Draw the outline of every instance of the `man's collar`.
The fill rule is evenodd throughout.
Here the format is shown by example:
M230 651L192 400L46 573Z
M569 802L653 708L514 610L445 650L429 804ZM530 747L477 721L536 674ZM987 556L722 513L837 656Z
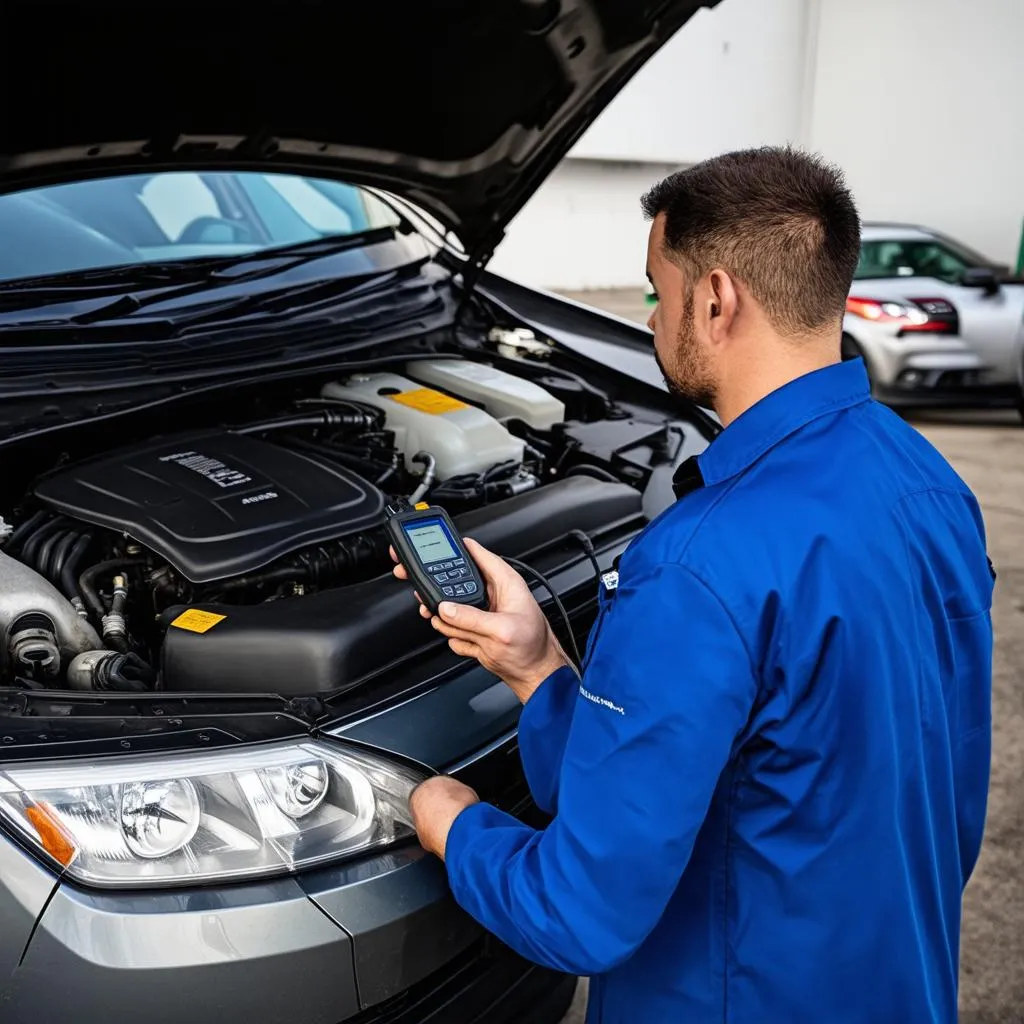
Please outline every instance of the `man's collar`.
M870 386L863 360L855 359L825 367L797 378L766 396L731 423L697 458L703 484L713 485L735 476L788 436L819 417L867 401L870 397Z

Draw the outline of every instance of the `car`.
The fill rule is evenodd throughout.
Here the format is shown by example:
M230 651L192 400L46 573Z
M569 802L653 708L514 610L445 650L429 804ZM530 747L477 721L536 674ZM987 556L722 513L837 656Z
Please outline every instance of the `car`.
M843 357L865 359L876 396L894 405L1020 405L1014 337L1024 314L1024 281L1011 279L1008 268L996 265L955 240L925 227L883 223L864 223L861 253L843 324Z
M1024 419L1024 319L1023 317L1018 329L1015 341L1015 347L1018 381L1018 410L1023 421Z
M1024 321L1024 279L1010 276L1009 267L991 263L959 242L929 229L913 225L866 222L862 230L862 248L843 322L842 358L865 361L875 397L893 406L1015 406L1024 420L1024 387L1019 380L1018 329ZM656 302L652 285L646 284L644 296L647 304Z
M412 593L389 573L385 507L396 498L444 506L462 531L538 573L537 594L567 650L581 645L596 614L596 582L649 520L670 504L674 469L706 446L720 427L706 411L668 395L644 328L503 279L486 268L505 227L598 112L706 0L638 4L631 0L460 0L447 4L207 6L147 23L119 4L5 9L2 38L17 41L20 59L1 64L8 103L0 129L0 472L0 999L4 1022L144 1018L148 1023L400 1024L560 1020L577 980L527 963L487 934L452 901L443 865L417 845L407 803L416 783L442 770L472 785L483 798L541 827L517 751L518 701L496 677L454 654L416 613ZM455 560L437 570L460 587Z

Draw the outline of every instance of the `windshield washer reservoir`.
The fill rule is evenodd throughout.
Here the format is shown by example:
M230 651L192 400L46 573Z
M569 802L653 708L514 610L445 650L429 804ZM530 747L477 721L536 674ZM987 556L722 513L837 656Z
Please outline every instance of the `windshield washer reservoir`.
M395 432L395 446L402 452L410 469L416 473L418 465L411 460L419 452L429 452L436 461L435 471L441 480L464 474L479 474L499 463L511 461L522 462L525 442L516 438L489 413L440 391L424 386L398 374L381 373L355 376L344 382L330 382L322 390L323 397L356 400L384 410L387 428Z
M546 430L565 419L565 405L536 384L490 366L463 360L424 360L407 364L406 372L411 377L483 406L490 414L500 420L515 418L520 419L533 429Z

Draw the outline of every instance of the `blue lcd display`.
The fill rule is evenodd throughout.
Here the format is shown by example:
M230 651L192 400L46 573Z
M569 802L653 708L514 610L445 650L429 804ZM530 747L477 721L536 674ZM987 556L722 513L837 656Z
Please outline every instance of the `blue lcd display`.
M429 565L446 560L452 560L460 556L442 520L434 518L403 523L402 527L421 562L425 565Z

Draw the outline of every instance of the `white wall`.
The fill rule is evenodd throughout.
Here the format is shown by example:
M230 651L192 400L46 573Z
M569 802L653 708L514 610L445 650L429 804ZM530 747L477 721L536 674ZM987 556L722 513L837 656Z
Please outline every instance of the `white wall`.
M1024 0L820 0L820 14L810 142L845 168L865 218L918 221L942 229L1000 262L1015 263L1024 215Z
M494 271L535 287L571 289L638 287L644 282L648 225L641 214L640 196L656 181L678 168L678 164L618 163L568 158L561 164L515 220L489 266Z
M807 0L723 0L716 8L700 10L636 75L575 146L572 156L619 160L648 160L669 163L689 163L732 149L799 138L805 73L804 39Z
M700 10L682 30L645 65L591 128L512 224L490 268L529 285L565 289L635 287L643 286L647 230L639 205L640 196L654 182L674 170L726 149L798 139L803 117L804 76L810 71L803 62L806 0L724 0L717 8Z
M699 12L640 72L579 142L571 155L513 223L491 267L523 282L549 288L642 287L646 231L637 200L645 188L668 171L730 149L765 143L796 142L823 153L845 169L865 218L916 221L941 229L1000 262L1015 263L1024 217L1024 0L723 0L716 8Z

